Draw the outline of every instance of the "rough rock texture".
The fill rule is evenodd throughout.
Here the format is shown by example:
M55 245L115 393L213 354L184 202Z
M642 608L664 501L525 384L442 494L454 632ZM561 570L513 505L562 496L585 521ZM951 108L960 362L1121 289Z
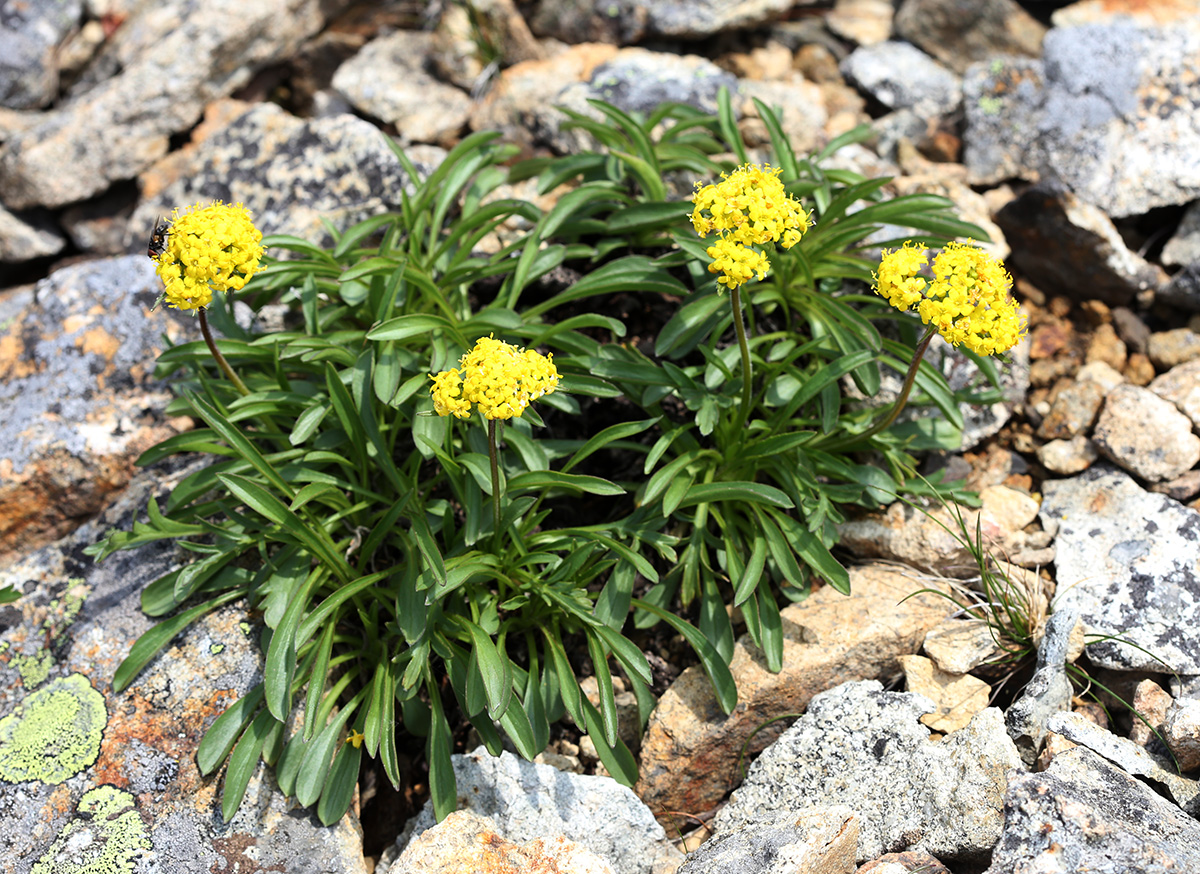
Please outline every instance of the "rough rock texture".
M258 69L286 57L323 25L323 5L315 0L214 0L206 3L169 8L157 3L138 5L70 93L69 99L44 116L37 125L10 138L0 152L0 197L8 207L18 209L37 205L53 207L80 201L104 191L113 182L132 178L169 150L168 137L194 125L208 102L246 84Z
M1052 172L1082 199L1116 218L1139 214L1157 206L1188 203L1200 192L1200 129L1194 107L1200 100L1200 81L1193 62L1200 48L1200 24L1193 15L1190 21L1169 27L1138 27L1125 17L1112 23L1053 29L1045 37L1042 61L992 58L967 72L963 81L966 118L964 161L970 169L973 183L989 185L1014 176L1033 180Z
M1075 300L1099 299L1110 305L1128 304L1141 290L1157 288L1166 281L1166 273L1128 248L1110 219L1103 210L1089 203L1055 179L1047 179L1030 188L997 212L995 219L1012 248L1011 264L1027 279L1048 292L1061 293Z
M561 835L605 859L618 874L671 874L683 859L649 811L630 790L608 777L567 774L549 766L527 762L508 752L494 758L482 747L469 754L452 757L461 807L492 818L496 830L514 844ZM429 803L409 822L395 847L400 852L436 823ZM386 864L395 854L389 852L382 860L375 874L405 874L409 869L399 862Z
M1136 687L1132 701L1132 708L1141 718L1134 717L1131 724L1130 739L1143 747L1161 744L1155 732L1159 730L1173 700L1170 695L1151 679L1141 681Z
M1106 395L1104 407L1093 431L1092 438L1100 452L1123 468L1150 482L1161 482L1176 478L1200 461L1200 438L1193 433L1191 421L1171 403L1149 389L1123 384Z
M20 216L0 207L0 262L18 261L55 255L62 251L66 244L66 239L41 212L31 212Z
M56 56L62 43L79 24L84 4L79 0L43 0L39 3L7 4L0 19L0 106L16 109L32 109L48 105L57 95L59 84L59 64Z
M1046 725L1050 716L1071 706L1073 687L1065 669L1071 644L1071 636L1078 626L1080 615L1077 607L1060 609L1052 615L1046 626L1044 637L1038 647L1037 668L1017 699L1010 706L1005 715L1006 727L1026 765L1032 767L1037 758L1046 733Z
M1180 769L1185 772L1200 768L1200 700L1192 699L1184 699L1174 702L1167 712L1162 724L1162 734Z
M961 81L959 77L909 43L890 41L857 49L839 65L844 75L890 109L910 109L923 118L937 118L954 110L962 100Z
M371 216L399 208L403 193L414 185L374 124L347 114L309 120L298 119L268 102L248 108L230 106L233 118L213 122L203 141L155 166L141 178L148 195L134 212L130 224L140 230L135 242L144 253L145 235L160 215L169 215L173 206L217 199L245 204L264 233L293 234L319 246L332 244L322 220L342 229ZM446 153L438 147L428 146L411 148L408 153L422 176L431 173Z
M779 736L785 727L778 723L758 731L771 718L803 710L815 694L850 680L885 677L898 672L897 656L916 652L927 631L955 609L949 601L932 595L906 597L931 583L910 577L892 566L870 565L851 569L851 597L826 588L782 611L784 644L782 672L773 675L767 668L763 655L745 636L737 642L730 667L739 689L739 704L731 715L722 714L706 677L698 666L688 667L663 695L648 724L642 747L637 793L653 810L705 811L717 803L737 778L737 755L729 755L755 733L746 752L753 755Z
M580 845L561 836L536 838L522 843L511 841L498 832L495 822L470 810L459 810L451 813L448 817L413 840L397 860L395 868L407 874L478 874L491 871L521 874L613 874L614 870L605 860Z
M774 819L782 812L798 812L820 805L845 805L857 811L860 819L859 862L904 849L922 850L946 859L977 859L985 857L1001 831L1000 811L1006 771L1020 765L1017 750L1004 732L1001 712L991 707L979 713L969 726L938 743L930 741L929 730L918 721L933 705L920 694L886 692L877 680L845 684L813 698L806 714L757 759L743 784L712 820L717 834Z
M0 405L5 411L0 421L0 564L69 532L83 519L99 511L110 494L126 484L135 471L133 462L142 451L186 426L186 421L168 421L160 412L171 398L164 383L153 378L153 361L164 348L163 334L175 341L193 338L196 329L165 309L149 314L159 288L151 262L143 255L83 263L60 269L31 291L0 298Z
M432 49L433 34L406 31L398 31L371 41L339 68L333 79L333 87L358 109L383 122L396 125L397 131L404 142L433 143L452 146L461 130L466 127L472 104L470 97L460 89L437 80L423 69L422 63Z
M976 714L988 706L991 690L987 683L969 674L950 673L939 669L930 659L916 655L900 656L900 662L905 674L907 691L923 695L934 704L935 709L921 717L921 721L935 732L948 733L965 727Z
M198 874L216 871L286 871L301 874L365 874L360 829L351 814L329 829L308 812L293 810L260 762L239 812L225 825L220 812L221 774L201 778L193 757L206 730L225 708L261 680L262 656L256 641L262 626L247 623L243 606L237 602L201 618L153 659L125 693L113 693L110 679L133 643L153 623L139 610L139 593L146 584L178 565L181 557L170 544L157 543L114 555L98 566L81 551L112 524L127 528L148 497L171 488L181 475L161 466L140 474L113 508L66 539L31 554L0 573L0 586L14 584L23 595L6 609L0 637L0 871L9 874L75 871Z
M1190 328L1178 328L1150 334L1147 347L1147 353L1152 363L1160 370L1169 370L1181 365L1200 358L1200 336Z
M1188 675L1200 674L1200 583L1196 569L1200 554L1200 514L1166 497L1145 492L1127 474L1101 463L1072 479L1046 481L1040 515L1044 529L1056 531L1058 610L1077 605L1083 622L1094 632L1126 638L1137 647L1112 639L1088 645L1087 652L1093 663L1116 669L1161 671L1164 665L1142 650L1164 660L1169 668Z
M1195 359L1174 367L1154 379L1148 386L1149 390L1174 404L1191 422L1194 428L1200 427L1200 359Z
M896 14L894 26L898 35L920 47L943 63L961 73L973 61L988 60L997 55L1038 55L1046 29L1013 0L904 0Z
M965 674L1000 654L994 633L986 621L978 619L965 619L957 618L948 620L935 627L926 635L923 645L924 652L943 671L954 674Z
M1099 874L1164 874L1200 870L1200 825L1155 792L1082 747L1059 754L1046 772L1012 775L1004 800L1005 828L985 874L1073 874L1087 870Z
M1132 741L1115 735L1078 713L1063 712L1054 715L1046 724L1051 731L1078 745L1086 748L1132 775L1144 777L1156 787L1164 787L1168 796L1183 809L1194 816L1200 812L1200 782L1177 775L1172 758L1157 749L1142 747Z
M859 833L858 820L853 810L845 807L816 807L802 812L781 815L777 819L723 832L707 841L689 855L678 874L821 874L849 874L854 871Z

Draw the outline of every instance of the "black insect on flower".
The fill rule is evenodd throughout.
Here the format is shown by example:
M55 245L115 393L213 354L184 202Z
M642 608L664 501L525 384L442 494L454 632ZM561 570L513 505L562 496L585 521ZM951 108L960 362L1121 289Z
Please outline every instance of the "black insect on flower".
M148 257L152 259L156 259L163 254L165 250L169 228L168 222L159 220L150 237L147 253Z

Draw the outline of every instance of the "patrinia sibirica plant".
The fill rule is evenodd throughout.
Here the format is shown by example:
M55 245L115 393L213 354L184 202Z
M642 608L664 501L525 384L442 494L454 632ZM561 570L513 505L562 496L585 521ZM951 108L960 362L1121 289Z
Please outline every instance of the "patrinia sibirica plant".
M575 155L514 162L517 150L489 131L469 135L427 174L394 148L414 188L397 194L398 208L331 235L324 245L281 234L262 240L244 208L217 204L174 215L156 260L168 303L198 313L203 339L168 348L157 364L179 393L168 411L199 423L144 454L142 465L183 453L203 454L129 531L114 531L92 551L99 556L159 539L179 542L179 564L143 591L142 607L161 622L137 642L113 680L123 690L172 637L214 608L245 599L266 652L262 680L209 726L196 758L203 774L224 770L223 814L233 816L260 758L274 766L280 787L331 823L347 810L365 758L399 783L401 745L423 744L430 792L439 818L454 808L453 729L468 721L493 753L508 742L529 758L543 749L563 716L590 735L608 772L631 785L637 764L618 734L613 675L620 673L637 698L642 726L655 704L648 653L659 648L658 622L689 642L725 713L738 700L731 675L735 606L772 669L782 665L781 599L801 599L818 580L846 590L849 577L831 552L845 507L930 492L967 499L954 485L911 481L912 452L953 441L960 401L992 397L952 392L928 363L914 370L912 402L940 407L939 431L884 421L889 412L843 403L843 379L874 395L882 366L903 372L925 352L920 337L889 339L874 324L903 317L868 289L877 270L880 294L899 287L926 320L984 354L1014 335L988 313L1004 308L995 270L952 239L983 236L940 197L884 197L884 183L821 164L864 130L843 136L809 159L795 156L771 109L758 105L772 139L768 160L752 161L725 93L716 116L667 103L643 119L596 100L601 120L569 110L567 124L588 131L598 147ZM289 311L281 329L255 334L230 317L234 299L255 309L281 302ZM626 340L629 299L670 311L665 324L639 325L640 342ZM945 247L929 281L914 276L915 245ZM530 180L541 195L559 189L550 209L501 193ZM690 202L670 189L680 176L700 180ZM914 246L871 236L901 225ZM580 689L585 673L596 679L595 702ZM879 453L884 466L865 463L863 449ZM879 265L878 246L897 248Z

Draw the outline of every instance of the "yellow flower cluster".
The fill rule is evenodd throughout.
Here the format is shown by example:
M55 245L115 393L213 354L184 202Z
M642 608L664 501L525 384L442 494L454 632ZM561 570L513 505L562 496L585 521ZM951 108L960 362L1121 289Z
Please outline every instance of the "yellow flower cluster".
M775 242L786 249L798 243L809 226L809 216L798 201L788 195L779 176L781 169L747 163L730 174L723 174L720 182L707 185L696 184L691 218L694 229L702 237L716 232L721 238L706 251L713 260L708 268L710 272L723 274L717 281L731 289L746 283L754 273L761 281L770 268L766 255L751 247Z
M1016 345L1025 336L1025 319L1010 294L1012 279L999 261L974 245L951 242L932 260L933 281L920 276L919 271L929 263L924 249L910 242L898 250L884 252L876 278L876 291L900 311L907 311L915 306L924 323L933 327L952 345L961 345L978 354L988 355L1006 351Z
M258 269L264 250L261 244L262 235L252 222L249 212L240 204L227 205L217 201L207 206L195 205L190 212L180 215L174 210L164 250L156 257L157 271L164 284L164 297L169 306L184 310L197 310L211 303L213 290L239 290Z
M552 355L544 356L534 350L525 350L499 340L490 335L478 340L474 348L461 357L459 367L432 375L433 385L430 390L436 412L441 416L453 415L459 418L469 418L473 403L487 419L507 419L520 416L531 401L551 393L557 388L560 376L553 363Z

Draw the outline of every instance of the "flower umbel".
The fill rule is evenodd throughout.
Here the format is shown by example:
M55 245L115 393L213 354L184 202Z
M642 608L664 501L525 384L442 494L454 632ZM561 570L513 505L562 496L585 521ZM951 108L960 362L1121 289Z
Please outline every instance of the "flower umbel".
M261 232L254 226L249 213L241 204L227 205L217 201L207 206L195 205L190 211L180 216L178 209L174 210L164 251L155 258L158 274L164 282L164 298L169 306L184 310L200 310L211 302L213 290L239 290L258 269L263 252Z
M708 271L722 274L718 281L729 288L739 287L754 275L761 281L769 269L768 257L753 247L775 242L786 249L798 243L809 226L809 216L798 201L787 194L779 177L781 169L747 163L730 174L723 174L720 182L702 186L699 182L693 198L694 209L691 216L694 229L702 237L716 232L721 238L706 251L713 259Z
M560 377L550 355L544 356L533 350L525 350L499 340L490 335L478 340L474 348L461 357L459 367L432 375L433 385L430 390L436 411L440 416L453 415L459 418L469 418L473 403L488 420L519 418L531 401L551 393L557 388Z
M902 312L916 307L924 323L934 329L953 345L961 345L978 354L989 355L1006 351L1016 345L1025 336L1025 319L1010 294L1012 279L999 261L973 244L951 242L932 261L933 280L918 274L928 262L924 248L908 243L900 249L884 253L876 278L876 291Z

